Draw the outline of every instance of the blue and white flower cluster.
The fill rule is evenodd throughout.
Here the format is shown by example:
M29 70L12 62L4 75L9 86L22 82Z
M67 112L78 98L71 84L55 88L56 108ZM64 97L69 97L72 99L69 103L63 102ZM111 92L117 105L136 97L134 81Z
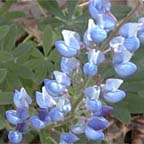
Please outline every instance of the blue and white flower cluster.
M13 143L20 143L22 140L23 134L27 132L28 130L27 120L29 119L29 115L28 112L29 106L32 102L32 100L23 87L22 89L21 87L20 91L15 91L13 99L14 101L15 107L16 105L16 110L10 110L6 111L6 117L9 123L15 126L15 128L14 129L9 131L8 137L10 142Z
M81 77L77 80L80 81L85 82L92 78L96 78L99 74L99 65L107 61L107 52L111 52L112 56L111 61L115 71L121 78L125 78L134 74L138 67L134 63L130 61L135 51L139 50L140 42L144 42L144 18L142 18L136 23L127 23L121 26L119 30L118 35L109 41L109 46L108 51L100 48L100 44L108 37L108 32L112 31L116 27L117 21L110 11L111 7L111 4L109 0L89 0L89 11L92 17L88 22L88 27L83 36L83 40L82 42L80 36L77 32L66 30L62 31L63 40L56 40L55 47L62 57L60 63L61 71L54 71L52 79L44 79L44 85L42 88L42 92L36 91L36 102L38 106L38 115L29 116L28 111L29 105L32 101L23 87L20 91L16 90L14 94L14 103L16 107L16 110L10 110L6 112L7 120L13 125L15 125L15 129L10 131L8 137L11 143L21 143L23 134L28 131L28 127L26 123L28 120L34 129L41 129L54 123L57 122L65 121L65 117L69 114L77 114L73 116L74 123L69 128L69 132L62 132L60 135L60 144L73 144L80 139L76 136L83 133L90 140L98 141L105 139L104 131L109 125L109 121L104 117L111 112L113 108L107 104L115 104L116 103L122 100L126 97L126 93L122 90L120 90L120 87L123 82L123 80L119 78L109 78L104 81L100 80L95 82L95 85L86 85L82 86L83 90L81 93L81 98L77 96L73 99L72 93L69 93L69 87L73 87L74 84L73 79L73 73L78 73L80 68L83 73ZM80 62L79 57L81 55L82 49L87 55L87 62ZM81 110L83 111L81 115Z

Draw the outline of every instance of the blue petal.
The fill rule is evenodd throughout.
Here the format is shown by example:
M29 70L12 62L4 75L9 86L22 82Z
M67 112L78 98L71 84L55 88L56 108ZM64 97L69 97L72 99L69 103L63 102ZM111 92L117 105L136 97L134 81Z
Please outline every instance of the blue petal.
M113 57L112 62L114 64L121 64L123 61L123 57L122 53L115 53Z
M73 49L80 50L80 37L78 33L73 31L65 30L63 30L62 33L64 40L65 44L69 47Z
M101 131L96 131L89 127L86 127L85 132L86 137L91 140L95 141L99 141L104 139L104 133Z
M98 50L97 52L95 49L90 49L92 50L89 50L88 54L88 58L89 62L94 64L98 65L104 62L105 58L105 57L104 53Z
M63 41L56 41L55 46L58 51L62 56L67 57L72 57L76 55L78 51L78 50L64 44L66 43Z
M8 138L11 143L18 144L22 141L22 137L23 137L21 132L16 131L12 130L10 132L9 130Z
M98 100L89 100L87 99L86 103L88 110L92 111L93 113L97 112L101 112L100 111L102 107L102 105L100 101Z
M100 43L106 39L107 38L107 34L106 31L101 28L97 26L91 30L91 36L92 40L96 43Z
M123 82L123 80L114 78L110 78L106 80L106 83L103 88L103 92L107 92L116 91L120 86Z
M137 67L134 63L130 62L126 62L128 63L118 64L120 65L115 65L114 68L116 72L120 77L124 78L130 76L136 72L137 68Z
M48 116L48 112L49 114L48 109L44 108L39 108L38 112L39 112L38 116L40 120L44 122L45 120L45 123L48 119L47 120Z
M50 96L48 92L47 92L45 87L42 87L42 93L38 92L36 92L36 101L40 108L44 108L53 107L51 106L56 105L56 103L54 99L53 99L51 95Z
M113 109L113 107L106 105L102 105L102 107L100 111L101 112L96 112L95 111L94 116L107 116Z
M51 80L45 79L44 82L46 89L48 92L49 93L54 96L57 95L64 93L66 89L66 86L58 83L54 80Z
M21 122L21 119L18 117L17 112L16 110L10 110L6 111L6 117L9 122L10 123L14 125L16 125Z
M100 92L100 87L96 86L98 87L89 87L84 90L85 95L90 99L95 100L99 98Z
M30 119L31 126L35 129L41 129L45 127L46 126L45 122L41 121L38 116L31 116Z
M140 42L138 38L136 37L129 37L131 38L126 38L124 42L124 46L131 52L134 52L139 49L140 45Z
M99 12L95 7L95 6L92 1L89 3L89 12L94 19L96 19L96 15L100 13Z
M50 111L49 115L52 121L59 121L64 119L64 115L61 111L60 113L60 110L56 107L54 108Z
M60 67L61 65L61 70L69 75L71 75L73 71L77 69L78 68L80 64L79 59L78 61L75 57L69 58L62 57L61 60Z
M58 83L68 86L70 86L71 82L71 78L65 73L59 71L55 71L53 72L55 77L55 78L57 82Z
M136 35L137 31L138 24L136 23L127 23L125 24L120 27L118 34L119 32L119 36L120 35L127 38L128 37L132 37Z
M97 65L96 65L92 63L85 63L83 67L84 74L88 77L91 77L96 75L97 73Z
M104 14L103 17L104 24L104 28L106 31L110 31L114 29L116 24L116 19L113 17L115 16L109 15Z
M32 103L32 100L30 96L29 96L24 88L21 88L20 91L16 90L15 91L14 96L13 100L14 98L14 105L15 103L16 107L20 107L18 108L23 107L29 108L28 107L30 106L28 105Z
M61 141L65 141L66 143L71 144L79 140L79 138L75 135L70 132L68 133L65 132L61 133L60 137Z
M18 131L24 133L22 132L27 132L28 130L28 124L27 126L26 122L21 122L23 123L18 123L16 128Z
M116 103L120 101L125 98L126 95L125 92L121 90L119 90L112 92L108 92L103 95L104 98L107 102L112 103Z
M17 115L21 120L25 120L29 117L28 110L27 108L17 108Z
M100 117L94 116L88 121L88 126L93 129L95 130L99 130L104 129L108 127L109 123L104 117Z

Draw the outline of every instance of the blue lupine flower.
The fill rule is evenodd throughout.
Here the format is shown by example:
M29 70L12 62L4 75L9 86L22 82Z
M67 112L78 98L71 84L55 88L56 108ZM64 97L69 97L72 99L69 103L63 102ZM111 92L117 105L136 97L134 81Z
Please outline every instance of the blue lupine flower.
M105 84L102 89L104 93L105 91L105 93L108 92L115 91L120 87L123 82L123 80L119 79L110 78L108 79L107 79Z
M93 42L97 43L101 43L103 41L107 38L107 34L105 30L98 26L94 27L91 31L91 38L93 41Z
M54 71L53 73L58 84L59 83L63 85L70 86L71 82L71 78L65 73L57 71Z
M92 100L87 98L86 101L86 105L88 110L94 113L97 112L97 113L100 112L101 108L102 108L102 104L98 99L96 100Z
M21 122L23 123L18 123L16 129L18 131L24 133L28 131L28 124L27 126L26 122Z
M57 107L54 108L53 107L49 113L49 116L51 120L55 122L56 121L60 121L64 119L64 113L60 111L61 110Z
M91 32L94 27L96 27L96 24L95 24L93 19L89 19L88 24L88 29L85 31L83 39L84 43L88 46L92 46L90 45L94 42L93 41L91 37Z
M128 37L130 38L126 38L124 42L124 46L131 52L134 52L139 49L140 45L140 42L138 38L136 37Z
M8 137L8 138L11 143L18 144L22 141L22 137L23 137L21 132L13 130L11 130L10 132L9 130Z
M103 86L103 96L106 101L110 103L116 103L120 101L124 98L125 98L126 95L124 91L118 89L123 82L123 80L119 79L109 79L105 82L107 83Z
M116 25L117 20L116 19L111 13L107 14L103 14L103 26L104 30L108 32L114 29ZM98 21L97 19L97 23L99 23ZM100 24L98 24L98 25L99 25Z
M126 95L124 91L120 90L119 90L112 92L108 92L103 95L105 96L103 96L106 101L110 103L116 103L120 101L124 98L125 98Z
M103 131L99 130L100 131L96 131L90 127L86 127L85 132L86 137L91 140L96 141L104 140L104 135Z
M72 57L76 55L80 49L80 37L78 33L72 31L64 30L63 29L62 33L64 40L63 42L62 40L56 41L55 46L58 51L62 56L67 57Z
M125 38L121 36L117 36L115 37L111 40L109 44L112 49L113 47L114 52L117 52L122 51L121 48L121 46L123 46ZM120 46L120 50L119 48Z
M95 20L97 18L95 17L99 14L109 12L111 7L111 4L109 0L90 0L89 3L89 11L91 15Z
M137 35L138 27L138 23L127 23L123 25L122 24L121 28L120 28L118 33L120 33L118 34L126 38L136 36Z
M89 99L94 100L98 99L100 94L100 87L96 86L92 86L94 87L89 87L84 90L85 95L89 98Z
M94 116L90 118L87 124L87 126L88 126L95 130L99 130L104 129L108 127L109 123L104 117L103 117Z
M67 132L63 132L62 134L61 132L60 139L60 144L72 144L80 139L77 137L77 136L70 132L66 133Z
M95 112L94 115L95 116L105 116L110 113L113 109L113 107L106 105L102 105L102 106L99 112Z
M101 131L106 128L107 128L109 124L107 120L103 117L92 116L94 117L90 118L87 124L87 126L85 130L85 134L88 139L96 141L101 140L105 139L104 138L104 133Z
M85 132L86 122L84 117L80 118L79 119L79 120L77 124L71 126L71 131L75 134L81 134Z
M36 101L40 108L48 108L53 106L56 105L56 102L48 92L47 92L45 87L42 87L42 93L38 92L36 92Z
M18 117L17 112L16 110L9 110L7 111L6 112L6 117L9 123L14 124L12 125L17 125L19 123L23 121Z
M98 70L97 67L98 66L92 63L91 63L88 62L84 64L83 69L84 73L87 77L91 77L96 75Z
M38 116L31 116L30 118L30 122L33 128L36 129L41 129L45 127L47 123L41 120L40 119Z
M50 95L55 96L57 96L65 92L67 88L66 85L61 84L59 83L55 80L44 79L46 80L44 80L44 84L46 88L46 89Z
M23 107L28 108L30 106L28 105L32 103L32 100L23 87L22 89L21 87L20 91L16 90L15 91L14 96L13 100L14 98L14 105L15 103L16 107L20 107L18 108Z
M64 113L65 114L71 111L71 104L69 98L65 95L64 95L60 97L58 101L57 106L59 108L60 112Z
M128 63L123 63L119 65L115 65L114 68L117 74L123 78L125 78L129 76L130 76L136 72L137 68L137 67L134 63L130 62L126 62Z
M66 74L71 75L74 70L78 69L78 68L80 65L79 59L78 61L75 57L70 58L62 57L61 60L60 67L61 65L61 70L66 73Z
M88 58L89 62L94 64L97 65L98 65L104 62L105 58L105 57L104 53L98 50L97 52L95 49L90 49L88 53Z
M10 110L6 111L6 115L7 119L9 122L10 123L16 126L16 130L15 131L13 130L9 132L8 137L9 141L13 143L20 143L22 140L22 133L26 132L28 129L28 127L25 121L27 120L29 116L28 112L29 104L31 104L32 101L30 97L27 93L25 89L23 88L22 88L19 90L21 91L15 90L14 97L13 96L14 103L16 106L16 110Z

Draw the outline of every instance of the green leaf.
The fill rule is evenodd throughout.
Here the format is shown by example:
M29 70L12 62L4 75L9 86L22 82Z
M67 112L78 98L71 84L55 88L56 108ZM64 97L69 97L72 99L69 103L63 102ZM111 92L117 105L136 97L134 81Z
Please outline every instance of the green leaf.
M14 48L16 40L18 36L18 30L17 25L11 25L11 26L8 33L7 34L2 42L2 44L1 45L3 50L5 50L9 51L13 48Z
M11 53L3 51L0 51L0 63L5 63L9 61L12 61L13 59L13 55Z
M46 26L46 28L44 29L43 40L43 48L45 56L47 56L53 44L54 44L53 39L53 31L50 25Z
M26 43L22 43L18 45L18 47L13 50L13 54L15 58L15 61L20 63L24 62L29 58L31 54L33 49L37 49L36 48L35 42L34 44L32 41L27 41Z
M1 84L4 80L7 74L7 69L0 68L0 82Z
M113 112L112 110L112 115L117 118L121 121L125 123L128 123L130 120L131 116L130 115L130 111L129 113L128 109L121 107L115 106Z
M0 26L0 40L4 38L7 34L9 30L9 26L5 25L4 26Z
M0 92L0 105L6 105L14 103L13 102L13 95L12 97L13 93L11 92Z
M39 4L53 14L58 17L63 18L64 18L64 15L58 4L56 0L47 0L49 1L42 0L38 0Z
M4 15L5 18L10 19L15 19L23 17L25 17L25 13L21 11L13 11L9 12L6 12Z

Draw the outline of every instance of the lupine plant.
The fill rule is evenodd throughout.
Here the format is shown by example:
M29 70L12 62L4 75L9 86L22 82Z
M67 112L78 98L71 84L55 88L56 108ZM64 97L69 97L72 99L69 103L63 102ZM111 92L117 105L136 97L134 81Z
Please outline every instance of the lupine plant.
M104 130L109 127L109 122L106 117L113 109L113 104L117 103L123 100L127 95L125 91L120 89L124 79L134 74L137 70L137 66L131 60L132 57L139 48L140 44L144 42L144 18L140 18L137 22L120 23L111 11L111 4L109 0L89 0L88 8L91 17L88 21L88 25L82 37L80 36L78 32L63 29L62 32L63 40L57 40L55 43L55 48L59 53L61 57L60 66L60 70L54 70L50 78L43 79L42 92L38 91L35 92L35 98L37 106L35 115L31 115L29 112L30 107L32 107L34 102L23 87L19 90L15 90L13 98L16 110L6 110L6 117L9 123L14 127L9 131L8 136L10 143L17 144L21 142L26 132L33 130L39 131L42 129L47 129L56 134L59 135L59 144L69 144L78 143L80 139L80 135L83 134L88 140L97 141L105 140ZM107 65L107 61L110 61L112 67L116 74L114 77L102 78L100 71L102 66ZM75 90L78 86L79 90Z

